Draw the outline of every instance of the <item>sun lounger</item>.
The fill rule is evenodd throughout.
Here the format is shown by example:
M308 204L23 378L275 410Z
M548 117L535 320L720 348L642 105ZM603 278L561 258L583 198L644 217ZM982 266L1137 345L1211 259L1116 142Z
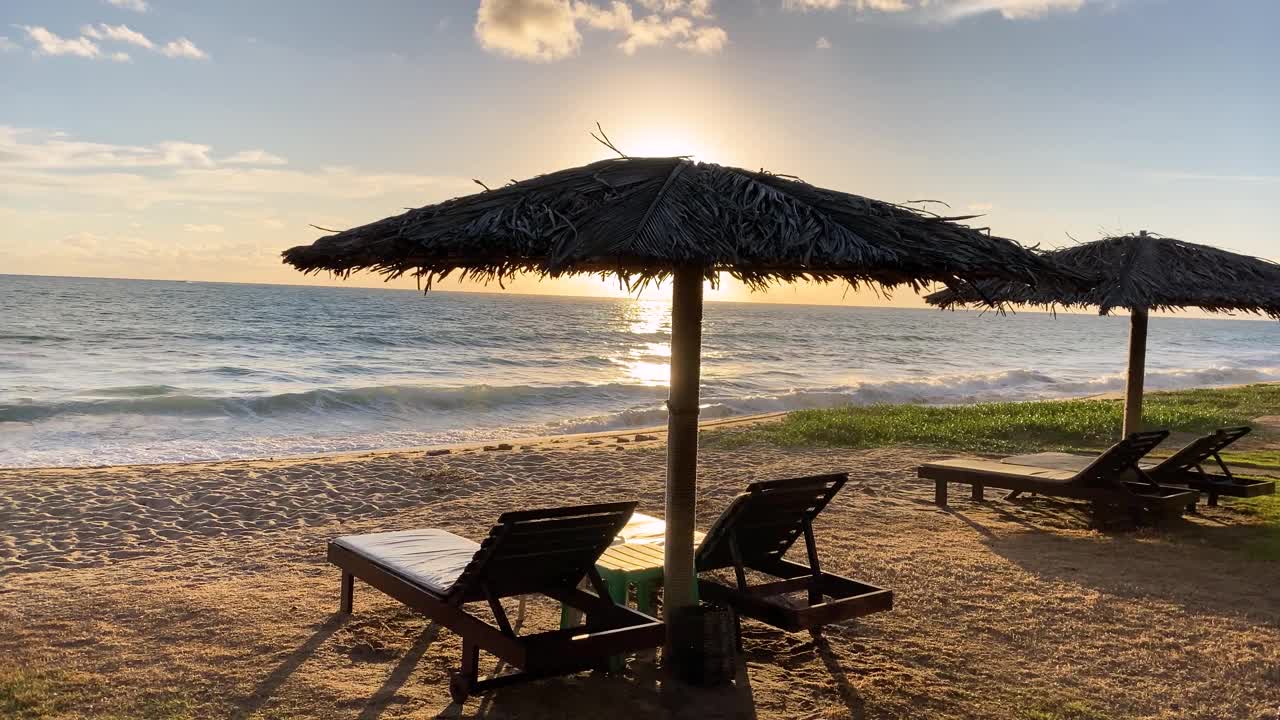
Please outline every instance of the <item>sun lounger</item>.
M1209 506L1216 506L1218 496L1241 497L1253 497L1275 493L1275 481L1238 478L1230 470L1220 455L1221 451L1251 431L1249 427L1219 429L1190 443L1173 455L1147 470L1148 474L1158 482L1185 485L1192 489L1209 494ZM1221 474L1204 469L1210 460L1214 461Z
M657 647L665 639L661 622L611 601L593 564L627 522L636 505L635 501L505 513L480 544L445 531L428 529L342 537L328 543L328 560L342 569L341 613L352 612L354 579L358 578L463 637L462 670L451 678L450 694L458 702L475 693L530 680L603 667L610 656ZM508 619L500 602L504 597L541 593L586 613L585 626L520 636ZM519 671L483 680L478 677L478 659L483 649ZM471 602L486 602L494 622L481 618L466 607ZM586 593L576 586L586 577L597 594Z
M923 464L918 469L918 477L935 481L935 502L941 506L947 506L947 487L949 483L971 484L973 500L982 500L985 487L1010 490L1014 494L1022 492L1088 500L1100 505L1123 507L1136 514L1146 510L1158 518L1175 517L1197 501L1198 493L1187 488L1162 485L1151 478L1139 465L1140 460L1169 435L1167 431L1134 433L1077 469L1026 466L995 460L959 459Z
M733 567L736 583L730 586L712 579L699 579L700 597L729 604L739 613L791 632L807 629L817 631L821 626L892 608L893 592L821 570L812 522L847 481L845 473L802 478L752 483L744 494L737 496L712 526L696 551L695 564L699 572ZM783 557L795 541L803 536L809 565L788 561ZM756 585L747 584L747 569L779 579ZM803 599L792 600L789 596L803 594Z
M1221 451L1251 431L1248 427L1220 429L1199 438L1160 462L1143 462L1138 465L1156 482L1169 485L1183 485L1208 495L1209 506L1217 506L1218 496L1241 497L1253 497L1275 493L1275 482L1268 480L1238 478L1234 475L1220 456ZM1003 458L1002 463L1066 470L1081 470L1091 461L1092 457L1063 453L1039 453ZM1214 461L1221 473L1211 472L1203 467Z

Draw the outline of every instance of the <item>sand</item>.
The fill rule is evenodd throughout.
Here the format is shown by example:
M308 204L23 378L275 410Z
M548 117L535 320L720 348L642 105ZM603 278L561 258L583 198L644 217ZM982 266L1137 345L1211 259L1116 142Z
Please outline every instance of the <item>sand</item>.
M728 689L693 693L662 687L648 659L633 660L622 678L584 675L516 687L452 705L445 683L459 656L458 639L360 584L354 616L337 616L338 572L324 561L325 541L340 534L434 526L479 539L503 509L636 498L644 511L662 514L664 439L620 442L612 435L517 442L511 450L458 449L444 456L412 451L284 460L82 469L0 470L0 677L38 676L58 699L44 709L50 717L466 718L723 717L788 718L1277 718L1280 712L1280 567L1230 550L1230 536L1247 530L1248 517L1225 504L1168 531L1093 531L1084 505L1040 499L975 503L958 498L949 512L932 506L932 486L914 479L914 466L944 454L902 449L862 451L711 447L703 451L698 519L704 528L748 481L824 471L848 471L852 481L818 522L817 533L827 568L896 590L895 610L831 628L821 641L746 621L739 681ZM532 602L523 627L552 627L559 615L549 602Z

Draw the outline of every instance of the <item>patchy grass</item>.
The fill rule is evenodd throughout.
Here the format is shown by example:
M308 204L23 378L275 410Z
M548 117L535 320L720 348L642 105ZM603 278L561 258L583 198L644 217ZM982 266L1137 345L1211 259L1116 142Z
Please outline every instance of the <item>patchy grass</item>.
M0 717L22 719L44 717L55 711L57 694L52 683L42 674L19 668L0 667Z
M171 696L146 696L142 697L106 692L107 688L98 682L79 681L68 674L46 670L0 665L0 718L7 720L42 720L46 718L101 718L105 720L193 720L195 716L192 704L184 698ZM115 702L104 703L104 696L110 696Z
M780 422L712 433L707 440L732 446L760 441L783 446L833 446L863 448L890 446L914 446L980 453L1004 453L1049 450L1089 450L1105 447L1122 432L1122 402L1114 400L1072 400L1006 403L985 403L961 406L878 405L792 412ZM1248 424L1256 417L1280 411L1280 385L1255 385L1238 388L1193 390L1150 394L1146 402L1145 423L1150 427L1165 428L1175 432L1202 433L1221 427ZM1280 460L1280 451L1266 455Z
M1019 717L1023 720L1110 720L1110 716L1096 710L1083 701L1068 701L1057 703L1044 703L1034 708L1022 710Z

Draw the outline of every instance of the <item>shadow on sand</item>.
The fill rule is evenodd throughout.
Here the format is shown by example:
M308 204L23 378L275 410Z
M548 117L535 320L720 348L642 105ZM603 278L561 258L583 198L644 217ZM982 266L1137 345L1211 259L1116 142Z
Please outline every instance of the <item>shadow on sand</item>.
M301 645L291 653L265 678L258 684L231 717L239 720L253 716L259 710L272 698L283 684L327 641L349 620L350 616L339 613L335 613L318 627L316 631Z

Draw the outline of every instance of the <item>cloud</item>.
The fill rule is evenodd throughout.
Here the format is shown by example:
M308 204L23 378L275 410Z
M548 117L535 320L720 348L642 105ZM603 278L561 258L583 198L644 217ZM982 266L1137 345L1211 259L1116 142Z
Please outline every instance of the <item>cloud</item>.
M0 36L0 52L5 52L16 51L20 46L15 43L6 36Z
M260 149L252 149L238 152L221 160L221 164L234 165L269 165L274 166L287 164L287 159Z
M181 37L166 44L160 50L161 54L173 58L184 58L201 60L208 59L208 55L185 37Z
M1117 0L783 0L784 9L802 11L848 8L856 12L905 13L927 22L951 22L977 15L996 13L1009 20L1025 20L1039 18L1054 12L1075 12L1087 5Z
M101 50L95 43L84 37L72 39L62 37L50 31L46 27L35 26L15 25L26 32L28 38L36 44L36 54L53 56L70 55L92 59L101 57Z
M44 27L19 25L13 26L23 29L36 46L35 53L39 55L70 55L93 59L107 59L117 62L131 62L131 56L124 52L104 53L96 41L124 43L156 52L171 58L208 59L208 54L199 48L189 38L181 37L162 46L158 45L142 33L134 30L126 25L113 25L100 23L81 26L81 37L73 39L62 37ZM9 42L7 38L0 38L0 50L8 49L5 44Z
M114 26L103 23L96 25L84 25L81 30L82 35L99 40L112 40L131 44L148 49L154 49L154 43L143 34L134 30L123 24Z
M640 49L673 43L680 49L703 54L713 54L722 50L728 41L728 34L718 26L698 23L711 18L711 0L637 0L633 3L617 0L601 5L583 0L481 0L475 27L476 39L484 49L520 59L545 62L558 60L578 54L582 41L581 27L624 35L617 48L631 55ZM650 14L636 17L635 7Z
M820 50L826 50L832 48L832 43L824 36L822 36L817 39L816 44L816 48Z
M222 233L225 229L223 226L215 224L185 224L183 227L184 231L190 233Z
M140 13L144 13L148 11L149 7L148 3L143 0L106 0L107 3L117 8L128 10Z
M0 126L0 197L18 196L66 199L74 197L103 201L132 209L167 203L261 207L268 197L299 196L313 202L320 199L363 200L388 195L401 195L405 201L426 196L441 198L468 193L474 188L468 179L401 173L370 173L344 167L326 167L310 171L281 168L282 157L260 149L237 152L217 161L210 145L184 141L168 141L145 145L123 145L84 141L59 133Z
M689 39L679 43L677 47L693 52L704 54L715 54L721 51L729 41L726 31L719 27L709 26L693 28Z
M558 60L577 53L582 37L577 29L575 13L569 3L561 0L481 0L474 30L476 38L484 49L526 60L545 61Z

